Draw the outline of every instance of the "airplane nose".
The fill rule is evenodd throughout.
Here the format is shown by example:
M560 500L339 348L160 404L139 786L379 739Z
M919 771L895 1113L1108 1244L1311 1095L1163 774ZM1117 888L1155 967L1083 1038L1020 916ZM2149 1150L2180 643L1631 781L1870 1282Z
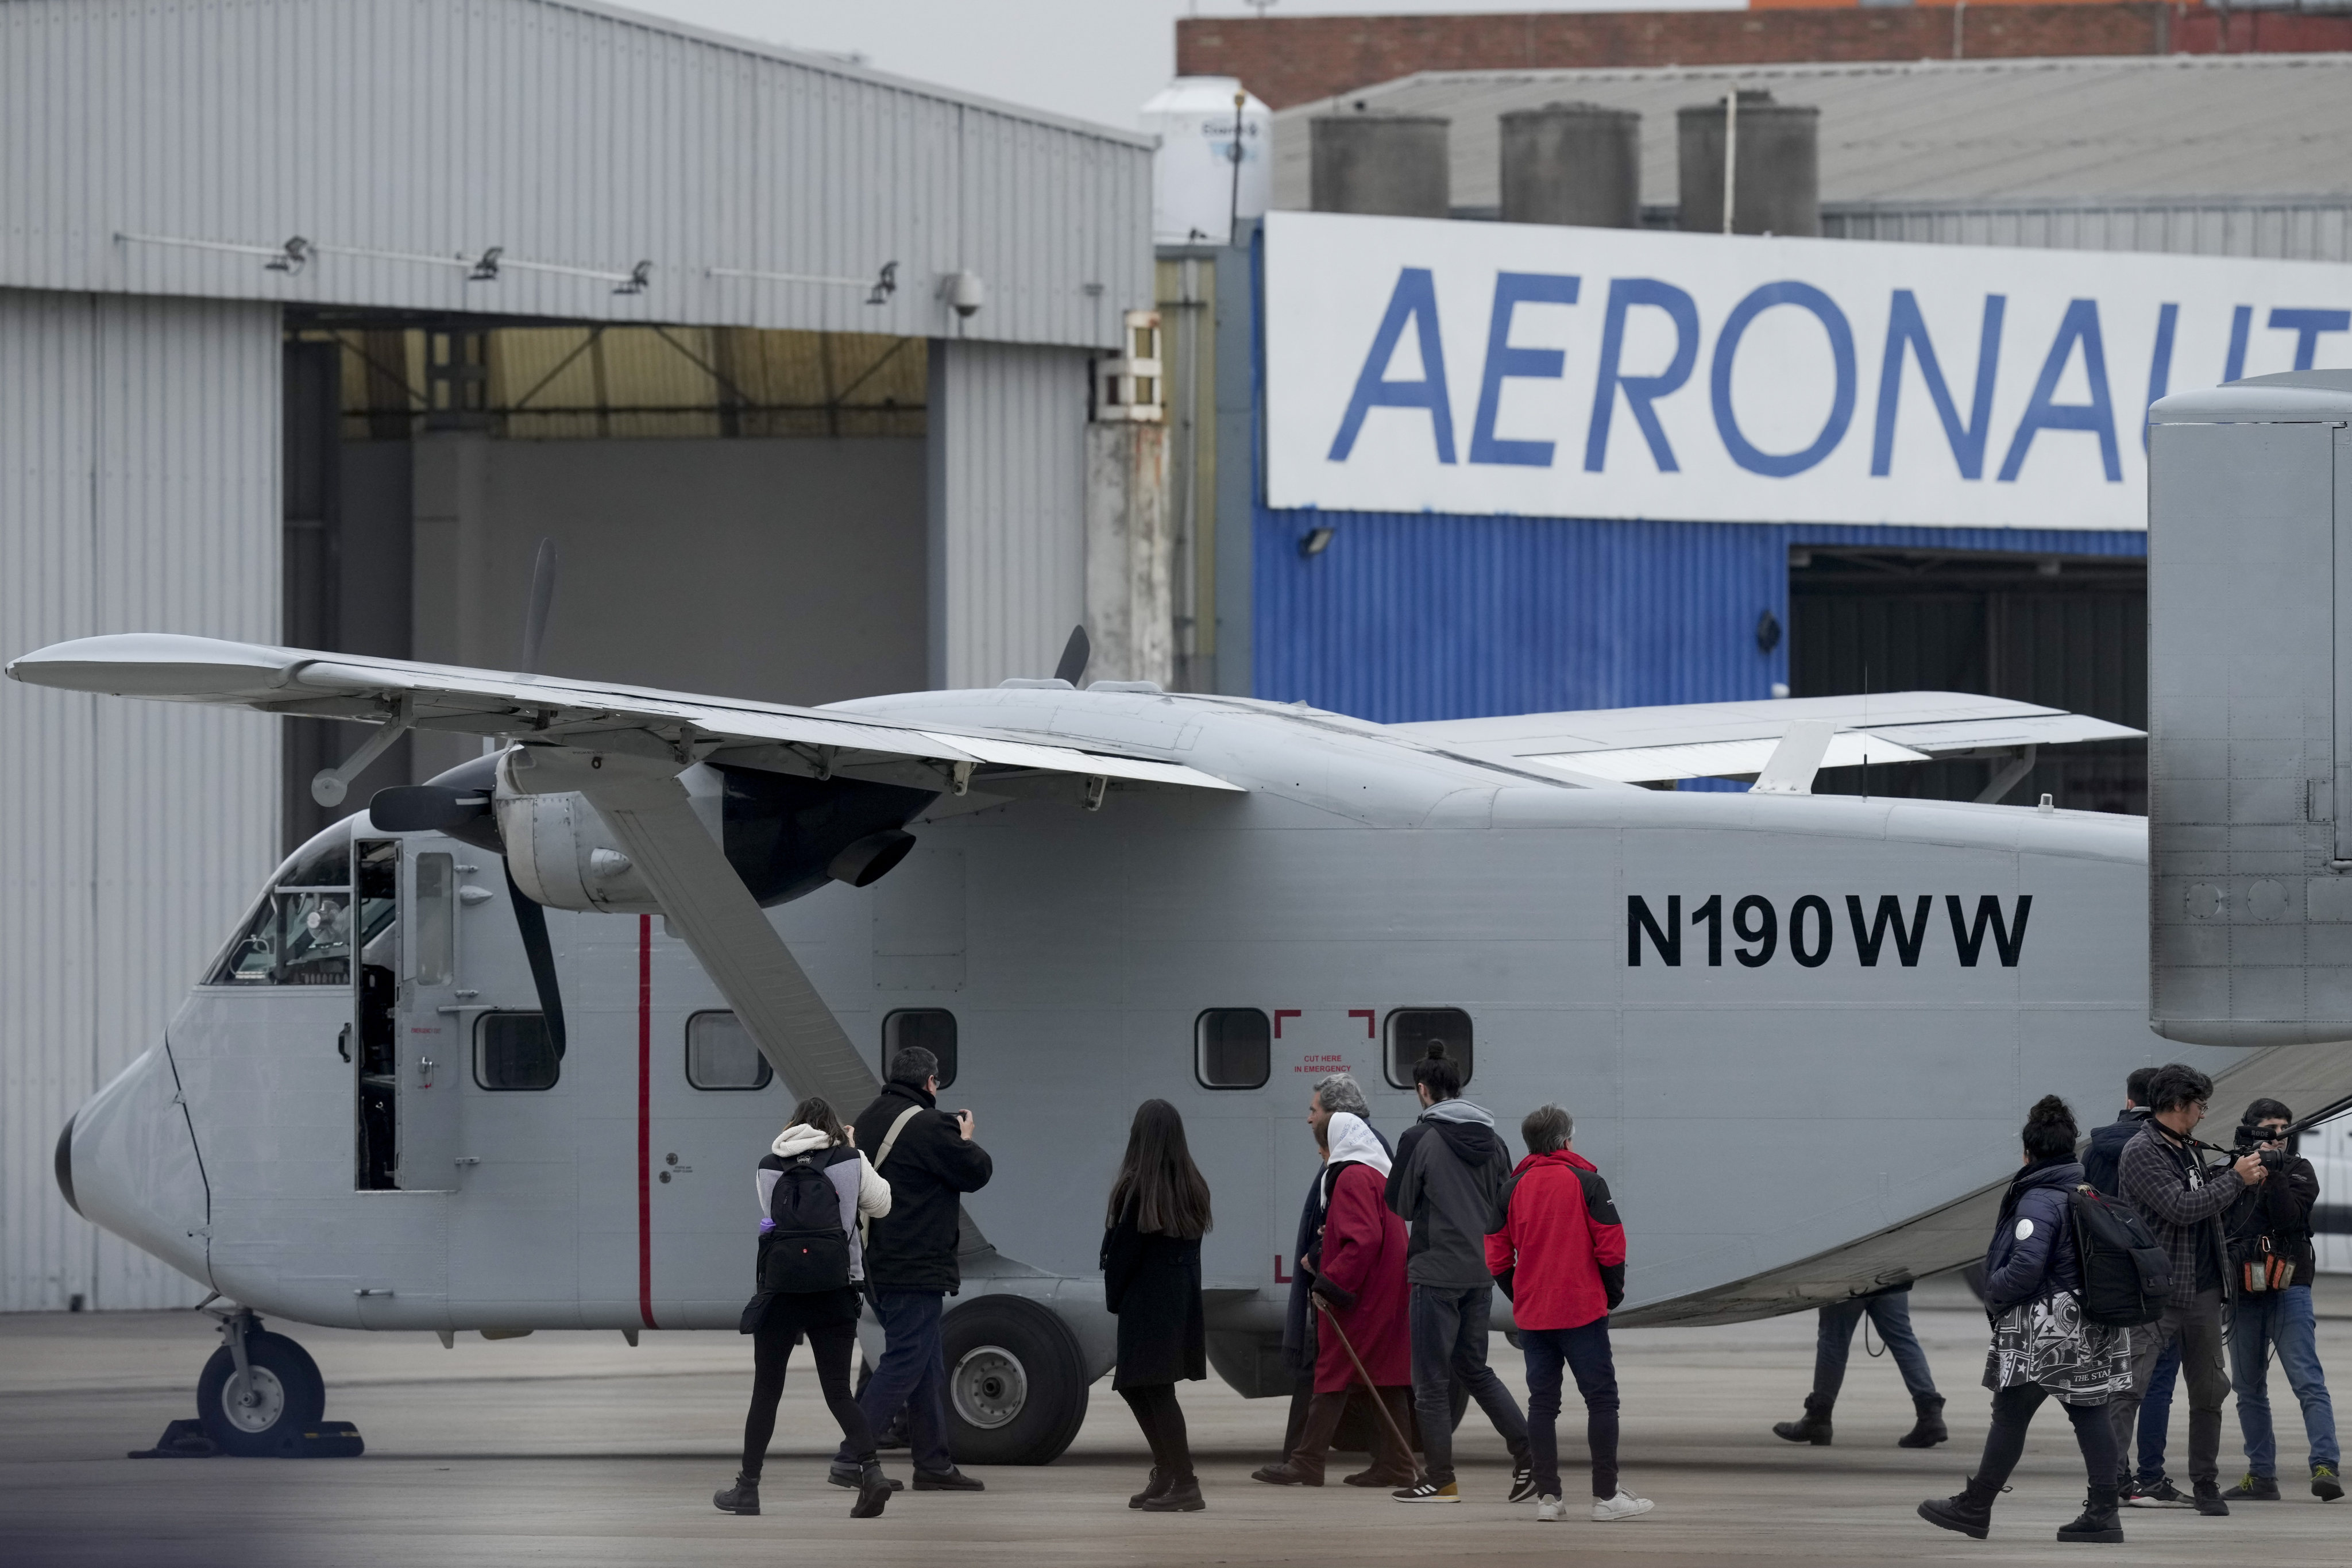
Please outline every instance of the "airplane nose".
M75 1194L72 1167L71 1143L76 1118L70 1116L59 1136L55 1151L54 1164L57 1182L67 1203L79 1215L81 1212Z

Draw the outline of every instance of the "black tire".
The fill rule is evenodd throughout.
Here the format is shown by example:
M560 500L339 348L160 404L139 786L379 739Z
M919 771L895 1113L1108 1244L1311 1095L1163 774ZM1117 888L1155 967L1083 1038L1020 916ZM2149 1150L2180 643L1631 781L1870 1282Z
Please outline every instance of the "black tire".
M1044 1465L1060 1457L1075 1438L1087 1410L1088 1391L1081 1349L1072 1331L1051 1310L1024 1298L987 1294L953 1310L943 1321L950 1450L959 1463Z
M315 1430L322 1415L325 1396L323 1379L311 1357L297 1342L274 1333L255 1331L246 1337L247 1363L254 1371L258 1403L240 1409L231 1405L226 1395L236 1365L226 1344L215 1351L205 1366L198 1384L198 1415L206 1432L225 1454L244 1457L289 1457L299 1452L304 1430Z

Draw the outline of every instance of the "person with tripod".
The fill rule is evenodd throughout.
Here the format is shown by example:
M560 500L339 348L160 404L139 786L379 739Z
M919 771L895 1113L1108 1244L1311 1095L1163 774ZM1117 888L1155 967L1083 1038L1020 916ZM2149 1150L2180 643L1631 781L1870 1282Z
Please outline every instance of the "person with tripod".
M2247 1106L2239 1129L2237 1148L2262 1158L2271 1173L2259 1188L2240 1197L2228 1217L2237 1294L2231 1314L2230 1361L2249 1473L2224 1496L2241 1501L2279 1500L2276 1446L2266 1384L2273 1351L2301 1408L2309 1448L2312 1494L2327 1502L2344 1496L2332 1405L2317 1354L2311 1285L2315 1266L2310 1216L2320 1189L2313 1165L2290 1150L2291 1110L2274 1099L2257 1099Z
M1412 1457L1402 1436L1410 1417L1411 1368L1407 1325L1410 1294L1405 1274L1406 1230L1383 1200L1392 1160L1361 1118L1344 1110L1331 1115L1316 1130L1328 1152L1321 1185L1322 1218L1312 1247L1298 1259L1297 1268L1309 1273L1318 1317L1314 1396L1298 1444L1281 1463L1255 1469L1252 1479L1272 1485L1320 1487L1325 1481L1326 1457L1348 1405L1350 1384L1367 1383L1375 1394L1381 1415L1375 1471L1408 1485L1416 1478Z

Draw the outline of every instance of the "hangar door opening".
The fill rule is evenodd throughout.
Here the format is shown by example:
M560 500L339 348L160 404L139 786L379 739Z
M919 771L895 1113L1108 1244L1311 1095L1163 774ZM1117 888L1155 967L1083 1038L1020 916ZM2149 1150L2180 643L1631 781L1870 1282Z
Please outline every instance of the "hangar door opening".
M1790 557L1791 695L1808 697L1916 689L1974 692L2049 706L2143 730L2147 724L2147 575L2144 557L2032 555L1817 546L1792 547ZM2146 814L2147 773L2145 741L2074 745L2042 753L2000 798L2029 805L2046 793L2059 808ZM1968 800L1979 798L2004 767L2003 758L1822 771L1814 791Z
M560 579L542 662L546 673L807 705L926 684L928 354L924 339L870 334L321 313L289 316L286 344L284 637L290 646L499 668L518 665L534 558L542 538L556 542ZM289 847L364 804L376 788L430 776L479 750L466 736L408 736L360 777L339 809L313 804L309 780L354 749L364 732L348 724L288 720L282 820Z

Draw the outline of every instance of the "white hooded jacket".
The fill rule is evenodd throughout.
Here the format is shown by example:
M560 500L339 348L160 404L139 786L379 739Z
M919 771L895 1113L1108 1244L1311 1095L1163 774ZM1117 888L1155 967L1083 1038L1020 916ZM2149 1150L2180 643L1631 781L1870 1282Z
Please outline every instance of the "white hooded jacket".
M840 1197L842 1224L849 1240L851 1282L864 1279L862 1221L888 1215L893 1199L889 1182L879 1175L862 1151L854 1159L839 1161L824 1172ZM801 1155L821 1152L832 1142L824 1131L802 1122L786 1127L773 1142L772 1155L762 1160L754 1176L762 1236L773 1227L768 1216L776 1183L785 1163Z

